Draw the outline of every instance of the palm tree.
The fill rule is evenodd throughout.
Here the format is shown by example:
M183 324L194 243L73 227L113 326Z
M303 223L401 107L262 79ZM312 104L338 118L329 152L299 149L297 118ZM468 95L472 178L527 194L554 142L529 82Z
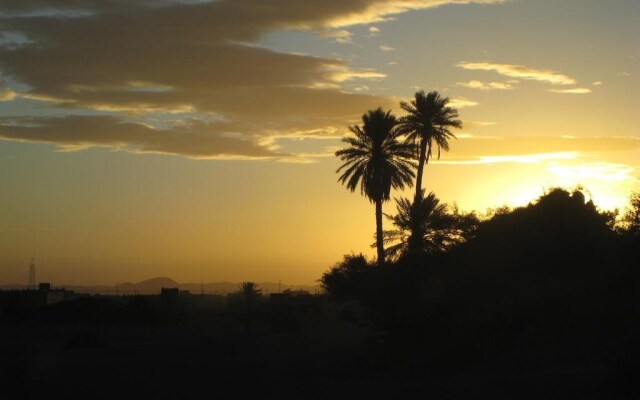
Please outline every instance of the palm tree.
M382 204L390 198L391 188L402 189L405 185L410 186L415 175L413 171L415 164L410 160L413 156L413 148L410 144L402 143L398 140L399 133L396 129L397 121L390 111L385 112L382 108L366 112L362 117L363 125L349 126L350 131L356 136L343 138L343 142L347 143L349 147L339 150L334 154L345 162L335 173L343 172L338 180L353 192L359 185L362 194L375 204L376 224L377 262L381 266L384 262L384 249L382 223Z
M393 216L387 216L392 222L396 229L389 231L385 231L385 243L396 243L386 249L387 253L396 260L405 255L416 255L433 254L443 252L452 246L466 240L475 230L479 222L475 213L461 213L455 204L451 210L431 192L425 198L423 190L417 200L411 201L406 198L396 199L397 214ZM412 235L414 226L419 226L423 236L418 237Z
M261 294L261 290L257 288L259 287L253 282L243 282L240 286L239 290L240 295L244 298L245 302L246 310L245 320L246 324L245 328L246 334L250 333L251 318L252 306L253 300Z
M399 131L406 136L407 142L413 144L418 153L419 159L417 171L415 198L418 199L422 191L423 167L431 158L434 145L436 146L438 160L442 150L449 151L449 138L456 138L449 128L462 128L462 122L458 119L458 111L454 108L448 106L449 98L440 96L439 92L433 91L425 95L424 91L415 92L415 98L409 103L401 102L401 108L408 113L399 120Z
M458 111L454 108L448 106L449 98L440 96L439 92L433 91L425 95L424 91L418 91L411 103L401 102L401 108L408 113L399 120L399 132L406 135L406 142L412 144L418 155L418 162L416 178L416 188L414 200L415 205L419 202L422 191L423 168L431 158L434 146L437 148L437 157L440 158L441 150L449 151L449 138L455 138L450 128L462 128L462 122L458 119ZM424 234L419 224L411 228L413 238L409 241L410 252L419 252L418 248L412 247L419 243Z

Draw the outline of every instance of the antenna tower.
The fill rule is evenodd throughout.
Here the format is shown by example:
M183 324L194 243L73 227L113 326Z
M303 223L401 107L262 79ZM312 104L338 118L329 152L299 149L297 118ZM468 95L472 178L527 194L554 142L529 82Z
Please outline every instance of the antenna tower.
M29 271L29 276L28 289L35 290L36 286L35 269L35 261L33 257L31 259Z

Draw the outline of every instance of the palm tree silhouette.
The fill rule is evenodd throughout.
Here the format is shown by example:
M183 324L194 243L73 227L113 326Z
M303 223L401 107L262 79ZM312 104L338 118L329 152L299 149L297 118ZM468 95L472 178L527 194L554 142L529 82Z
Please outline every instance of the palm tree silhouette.
M413 146L407 143L401 143L398 139L399 133L396 129L397 121L390 111L385 112L382 108L368 111L362 116L363 126L353 125L348 128L356 136L343 138L343 142L347 143L349 147L339 150L334 154L345 162L335 173L343 171L338 180L353 192L359 184L361 193L375 204L377 259L379 265L383 264L385 259L382 223L382 202L389 200L391 188L398 189L403 189L406 185L410 187L415 174L413 170L416 166L411 160L413 156Z
M393 216L387 216L392 222L396 229L384 232L385 243L395 243L386 249L387 254L394 259L398 259L405 254L416 255L432 254L445 251L452 246L466 240L475 230L479 222L477 216L473 213L461 213L455 204L450 212L448 205L441 202L432 191L425 198L423 189L419 197L412 201L406 198L396 199L397 214ZM414 226L419 226L423 236L417 237L412 234Z
M462 128L462 122L458 119L458 111L454 108L448 106L449 98L443 97L435 90L425 95L424 91L415 92L415 98L409 103L401 102L401 108L408 113L399 120L399 132L406 135L406 142L413 144L418 156L418 162L416 178L416 187L414 203L418 203L422 194L422 182L424 166L432 156L434 145L437 149L437 157L440 158L441 150L449 151L449 138L456 138L450 128ZM418 243L423 235L420 225L412 227L412 235L416 236L410 241L410 247ZM419 249L412 248L411 252Z
M244 298L246 307L245 322L246 322L245 329L246 334L250 333L251 322L252 304L256 297L260 296L261 291L258 287L258 285L253 282L243 282L240 286L240 295Z
M385 242L389 243L398 242L398 243L387 248L388 254L396 260L402 255L408 253L409 249L418 249L422 252L432 252L433 250L442 248L440 239L438 233L442 227L446 225L446 204L441 204L439 200L432 191L427 197L424 197L424 190L422 190L419 198L414 198L413 202L406 198L396 199L396 204L397 214L393 216L388 216L396 229L385 232ZM417 225L420 226L424 236L418 237L411 235L413 227ZM412 239L418 241L418 243L411 243Z

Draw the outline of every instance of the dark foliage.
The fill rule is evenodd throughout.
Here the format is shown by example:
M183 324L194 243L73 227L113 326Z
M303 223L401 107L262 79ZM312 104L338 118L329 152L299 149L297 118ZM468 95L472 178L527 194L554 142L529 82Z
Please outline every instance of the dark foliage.
M622 233L627 235L634 236L639 239L640 235L640 192L634 192L630 197L629 202L629 206L626 210L621 219L620 227Z
M472 237L479 221L475 213L462 213L456 205L450 207L445 203L441 203L432 191L425 198L423 190L420 195L412 201L406 198L396 199L397 215L387 216L392 222L395 229L385 231L385 243L390 245L386 250L391 259L397 260L401 258L432 255L444 252L456 245L461 243ZM415 226L420 226L421 237L412 235ZM413 248L413 253L409 253Z
M320 280L322 287L329 293L337 298L342 299L361 297L363 293L362 290L364 287L372 268L364 255L360 254L358 255L352 254L350 255L345 255L343 261L335 264L329 271L324 273Z
M571 192L557 188L549 191L529 206L495 213L490 219L479 224L473 238L438 255L425 258L405 258L394 264L370 269L364 280L359 273L348 274L350 284L341 286L341 294L347 291L368 306L371 317L388 331L389 361L413 371L426 369L436 374L449 374L488 368L499 374L517 374L524 376L563 369L577 376L596 375L588 384L604 388L614 397L639 396L633 382L640 378L640 353L636 338L640 336L640 270L637 265L640 248L628 229L621 233L612 228L612 213L602 213L578 190Z

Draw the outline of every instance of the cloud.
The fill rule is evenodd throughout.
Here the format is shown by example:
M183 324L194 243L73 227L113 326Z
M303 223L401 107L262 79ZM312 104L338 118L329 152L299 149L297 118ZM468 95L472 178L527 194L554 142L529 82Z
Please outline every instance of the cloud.
M515 78L540 81L550 83L556 85L567 85L576 83L575 79L563 74L549 70L540 70L525 66L508 64L499 64L483 62L459 62L455 66L469 70L477 70L494 71L502 75Z
M110 116L69 116L58 118L47 117L35 118L0 118L0 138L10 140L49 143L54 144L65 150L72 150L98 146L104 146L139 153L155 153L179 155L196 158L239 159L258 159L288 157L287 154L276 153L259 144L249 136L243 135L232 137L223 134L229 127L224 123L206 123L194 121L167 129L157 129L145 124L126 122Z
M496 125L498 124L495 122L475 121L464 121L464 123L463 124L465 128L476 127L482 127Z
M508 83L498 82L483 82L476 80L472 80L467 82L458 82L457 85L459 86L487 91L492 90L510 90L514 88L513 84Z
M329 20L328 23L332 26L347 26L359 24L368 24L387 20L392 16L414 10L418 10L432 8L448 4L497 4L505 2L507 0L375 0L371 1L346 1L343 3L358 4L358 10L348 14L339 16Z
M462 108L475 106L479 104L478 102L471 100L463 98L452 98L449 103L449 106L455 108L461 109Z
M388 52L395 51L395 48L392 47L387 45L381 44L380 46L379 44L379 49L385 52Z
M386 74L374 71L356 71L350 70L346 68L332 68L328 75L328 80L335 82L343 82L355 79L378 79L386 77Z
M352 43L352 32L343 29L339 30L326 30L315 32L320 36L332 38L338 43L346 44L347 43Z
M352 36L346 27L354 24L385 20L399 13L449 4L493 4L502 0L329 0L321 2L306 0L291 2L255 0L230 1L142 0L131 2L116 0L38 0L28 1L0 0L0 15L3 31L12 33L10 46L0 46L0 72L17 84L13 89L3 89L1 99L19 98L31 107L32 118L43 126L1 126L4 139L38 141L75 146L104 145L138 151L154 151L198 157L221 157L226 153L250 157L276 156L259 146L260 138L288 132L340 127L356 122L362 111L380 106L391 109L396 99L345 90L355 80L383 79L385 74L368 69L356 70L345 61L335 58L277 52L252 45L267 33L282 30L306 30L344 41ZM151 114L170 115L172 119L185 121L183 126L146 128L142 125ZM110 113L110 123L95 116L81 120L71 114L93 114ZM194 124L189 118L214 115L222 122L211 123L204 120ZM68 117L55 120L40 120L41 110ZM224 136L238 132L252 139L241 141ZM129 141L114 130L122 127L135 138ZM191 146L202 134L206 144L199 150ZM246 153L234 146L248 146ZM157 133L162 142L151 141ZM106 131L100 124L114 129Z
M436 162L444 164L469 165L484 164L509 163L528 164L552 160L568 160L577 158L578 154L577 152L559 152L555 153L541 153L521 155L510 155L488 156L480 156L474 159L469 160L435 161Z
M371 34L376 34L380 32L380 29L374 26L370 26L369 29L368 29Z
M571 89L554 89L548 90L551 92L565 94L587 94L592 93L591 89L587 88L573 88Z
M0 87L0 101L10 101L16 98L16 92L10 89L4 89Z
M595 163L588 163L580 165L566 166L568 165L558 165L550 166L546 168L559 178L563 179L567 179L575 181L581 181L586 179L610 182L615 181L619 182L626 181L636 181L637 179L634 175L637 169L629 165L604 162L599 162Z
M597 86L602 85L603 82L599 81L596 81L592 83L593 86Z
M451 150L443 161L451 164L462 163L508 162L514 162L518 159L525 160L535 160L537 157L527 158L532 156L553 154L559 157L569 155L593 156L608 152L640 150L640 137L578 137L556 136L551 137L541 136L502 137L473 135L466 135L451 143Z

